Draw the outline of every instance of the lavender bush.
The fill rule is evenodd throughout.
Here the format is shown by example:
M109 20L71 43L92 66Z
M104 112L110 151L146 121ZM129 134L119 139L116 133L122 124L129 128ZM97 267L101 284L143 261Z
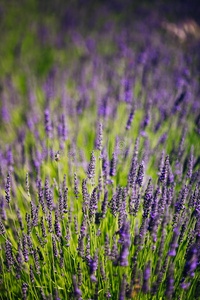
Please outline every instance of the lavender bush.
M198 64L200 60L195 46L199 43L198 35L179 42L176 36L171 35L162 29L162 15L155 17L156 10L146 10L145 6L134 6L131 1L119 2L111 0L110 5L103 4L94 6L88 0L88 9L81 1L77 5L70 1L68 6L54 4L54 9L60 19L44 9L40 3L38 9L30 2L28 7L22 8L22 16L26 11L31 15L28 21L25 13L21 25L8 32L8 40L1 47L5 60L1 74L1 89L0 192L0 299L194 299L199 299L200 269L200 99ZM15 9L2 3L1 14L9 19L1 21L8 29L9 21L15 25ZM9 49L9 38L13 41L15 48ZM107 19L102 25L102 14ZM13 36L20 37L17 44ZM130 10L135 17L133 22ZM39 22L40 15L45 18ZM9 52L4 52L6 45ZM137 18L138 14L145 19Z

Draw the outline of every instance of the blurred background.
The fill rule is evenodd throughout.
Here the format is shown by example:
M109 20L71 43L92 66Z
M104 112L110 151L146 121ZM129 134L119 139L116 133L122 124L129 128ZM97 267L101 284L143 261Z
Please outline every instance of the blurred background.
M159 34L168 39L187 52L194 53L197 65L200 66L198 54L200 35L200 3L198 0L188 1L149 1L115 0L105 1L81 0L55 1L23 0L19 1L15 0L0 0L0 34L1 38L0 49L0 83L2 87L2 80L9 77L14 72L19 75L22 87L24 81L24 90L26 80L24 72L34 74L40 77L44 77L55 65L58 68L64 68L75 59L78 57L84 59L87 55L86 50L82 46L81 39L87 40L87 47L93 47L97 53L109 55L113 54L115 50L112 42L112 36L108 33L114 30L116 34L124 30L128 36L133 32L138 33L137 43L136 47L144 47L150 43L155 36L155 34Z

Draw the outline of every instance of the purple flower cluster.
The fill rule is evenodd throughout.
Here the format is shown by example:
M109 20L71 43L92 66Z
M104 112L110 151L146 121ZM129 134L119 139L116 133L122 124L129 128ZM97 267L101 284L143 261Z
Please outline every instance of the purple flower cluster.
M2 193L0 198L0 286L2 299L121 299L180 299L199 299L200 240L200 147L198 142L200 133L199 72L199 56L198 51L199 25L194 21L190 20L171 23L156 11L170 11L170 6L162 1L153 9L138 4L132 5L130 0L99 3L95 10L93 1L64 2L61 9L55 3L54 14L57 18L42 17L47 9L41 9L41 22L28 23L23 34L14 31L11 35L3 34L0 53L9 53L1 73L1 117L0 126L2 135L0 145L0 185ZM194 5L173 3L175 11L188 10ZM6 28L3 5L0 9L2 28ZM5 48L11 36L15 36L12 47ZM28 44L30 49L30 56L24 53ZM31 38L24 41L30 28ZM5 13L9 20L9 6ZM37 43L33 43L34 36L38 36ZM32 74L26 74L30 68Z

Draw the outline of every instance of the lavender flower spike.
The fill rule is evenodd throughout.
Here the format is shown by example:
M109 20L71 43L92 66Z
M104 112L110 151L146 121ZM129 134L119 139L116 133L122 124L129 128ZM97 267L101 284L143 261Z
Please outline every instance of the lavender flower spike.
M126 128L126 130L130 130L131 125L133 120L135 111L134 108L133 108L130 113L127 123Z
M147 294L149 290L149 279L151 276L151 261L148 261L148 262L145 268L143 278L143 284L142 289L144 294Z
M75 198L78 199L79 197L79 196L78 181L76 171L74 174L74 190Z
M74 291L74 295L75 299L80 299L78 300L83 299L81 298L82 294L82 293L78 286L76 276L74 275L72 275L72 280Z
M22 299L25 300L27 299L27 295L28 285L27 283L23 283L22 286Z
M48 138L51 137L51 132L52 130L50 118L50 114L49 109L46 109L44 114L45 124L45 131L47 135Z
M168 174L169 166L169 155L167 155L165 159L164 165L159 179L160 179L160 182L166 182Z
M11 186L10 171L7 176L7 180L6 184L5 189L6 196L5 197L8 204L10 203L11 199Z
M4 235L6 232L5 227L0 218L0 235Z
M116 172L116 154L114 153L113 152L111 161L110 166L110 175L111 177L115 176Z
M97 145L97 149L101 151L103 147L103 134L102 123L99 123L99 127L98 138Z
M90 162L88 168L88 173L87 171L88 178L94 181L95 176L95 172L96 158L94 154L94 151L92 151L91 156Z
M136 183L141 187L143 182L144 174L144 163L143 160L139 166L136 180Z

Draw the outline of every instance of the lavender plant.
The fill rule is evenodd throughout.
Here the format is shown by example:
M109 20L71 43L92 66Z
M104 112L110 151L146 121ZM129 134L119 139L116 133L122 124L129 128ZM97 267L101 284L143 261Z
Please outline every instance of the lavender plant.
M2 41L0 48L0 53L5 56L0 73L0 106L1 110L0 127L1 131L0 150L0 293L1 299L160 299L199 299L200 266L200 124L199 79L197 41L190 36L179 44L176 38L161 30L162 20L155 21L152 11L146 21L138 19L136 10L134 22L129 12L134 11L131 1L125 0L121 4L116 1L100 5L97 11L88 9L94 4L83 5L78 11L76 1L68 7L59 8L55 2L54 9L59 18L48 16L41 10L41 22L28 22L21 36L13 27L14 39L11 33L2 37L11 49L14 59L7 55ZM122 12L118 21L113 12L120 8ZM10 13L2 3L0 14ZM102 22L102 15L108 16L108 22ZM6 18L2 18L2 23L6 26Z

